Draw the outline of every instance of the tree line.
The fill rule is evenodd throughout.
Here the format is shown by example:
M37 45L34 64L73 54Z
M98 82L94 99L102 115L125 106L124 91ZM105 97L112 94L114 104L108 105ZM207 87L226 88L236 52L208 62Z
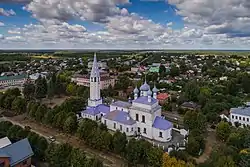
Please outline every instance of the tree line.
M26 128L24 129L18 125L14 125L10 122L6 121L2 121L1 123L0 121L0 137L4 137L6 136L13 142L15 142L25 138L29 138L28 139L31 145L34 155L33 159L37 161L44 162L48 163L50 167L63 167L67 166L82 167L103 167L103 162L96 158L97 157L91 158L87 157L85 153L81 150L77 148L74 148L68 144L60 144L50 143L43 137L33 132Z

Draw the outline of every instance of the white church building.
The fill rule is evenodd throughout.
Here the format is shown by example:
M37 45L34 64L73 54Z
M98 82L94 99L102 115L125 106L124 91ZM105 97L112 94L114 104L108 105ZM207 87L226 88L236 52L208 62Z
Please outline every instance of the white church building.
M107 128L114 131L118 130L125 133L127 136L140 135L146 138L162 142L169 142L172 138L172 134L173 124L165 119L161 115L161 107L156 99L158 90L155 86L151 91L149 86L146 81L138 90L137 86L134 90L134 98L131 102L117 101L113 102L110 106L102 104L102 99L100 95L100 75L96 57L94 54L94 59L90 77L90 96L88 100L88 104L87 109L81 112L81 117L90 119L100 121L107 126Z

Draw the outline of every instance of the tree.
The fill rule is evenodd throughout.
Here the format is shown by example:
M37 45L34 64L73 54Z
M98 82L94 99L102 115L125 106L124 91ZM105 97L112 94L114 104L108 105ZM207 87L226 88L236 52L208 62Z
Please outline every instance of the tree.
M37 80L35 82L36 86L35 84L35 97L36 99L40 99L46 97L47 91L47 83L46 79L40 76L39 76Z
M87 162L86 164L87 159L85 153L79 149L72 149L71 154L71 165L74 167L86 167L86 166Z
M185 85L184 89L185 97L189 99L187 100L194 101L196 102L198 98L199 92L200 94L200 89L198 83L194 80L190 80L192 81L187 82Z
M49 112L48 110L44 116L43 120L44 124L48 125L52 125L53 121L54 115L52 110L49 110Z
M12 96L16 97L21 96L21 91L17 88L12 88L8 89L5 93L7 96Z
M162 166L162 162L163 150L159 148L152 147L147 151L148 161L149 166L154 167L160 167Z
M175 77L175 76L179 76L180 72L179 68L174 65L172 66L171 67L170 72L170 76Z
M44 105L40 105L37 109L36 114L35 112L35 117L36 121L42 122L43 118L47 112L47 107Z
M165 66L161 64L159 67L159 74L162 75L165 73L166 73L166 67Z
M5 109L11 109L12 105L13 100L14 102L15 96L11 95L7 95L4 100L4 104L3 105Z
M65 120L63 128L65 132L70 133L74 133L76 131L77 127L77 120L76 116L73 116L66 118L66 120Z
M11 107L12 105L11 109L15 111L16 114L21 114L26 112L26 102L23 98L19 97L16 97L12 103Z
M74 83L70 83L67 85L66 92L71 95L76 95L77 91L77 85L74 84Z
M191 155L196 156L199 154L201 147L200 149L200 144L196 139L195 137L191 136L189 136L187 146L187 152Z
M24 84L23 94L25 99L30 100L34 98L35 86L33 83L28 83L28 82Z
M216 134L218 137L220 139L224 141L227 140L228 136L229 137L231 130L231 128L228 122L221 121L217 126L216 129Z
M183 161L175 159L177 158L172 157L172 158L166 153L164 153L163 156L163 162L162 167L194 167L194 165L190 163L186 163Z
M124 155L126 149L127 139L125 133L121 133L120 131L116 131L113 136L113 140L114 152L121 155Z
M47 85L48 89L48 94L47 94L49 99L51 100L54 96L55 94L55 83L53 82L53 78L51 78L48 83L48 87Z

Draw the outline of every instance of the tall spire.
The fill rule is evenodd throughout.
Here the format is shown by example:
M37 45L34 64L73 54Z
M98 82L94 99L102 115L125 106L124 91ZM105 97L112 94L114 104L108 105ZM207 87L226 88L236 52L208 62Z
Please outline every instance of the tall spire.
M97 61L96 57L96 53L94 53L94 57L93 64L91 72L91 77L100 77L98 64Z

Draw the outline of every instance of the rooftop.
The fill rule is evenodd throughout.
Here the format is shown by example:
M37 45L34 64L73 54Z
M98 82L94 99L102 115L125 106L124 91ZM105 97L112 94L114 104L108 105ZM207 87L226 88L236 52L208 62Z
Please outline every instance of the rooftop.
M141 96L137 98L138 99L133 100L133 102L142 104L151 105L155 104L157 101L156 99L152 98L151 97L151 102L148 101L148 97L146 96Z
M156 117L152 126L157 129L164 130L166 130L173 127L173 124L167 120L161 117L157 116Z
M14 80L27 78L27 75L25 74L20 74L22 75L7 76L2 76L0 77L0 81L9 80Z
M96 115L100 113L105 113L106 114L110 111L110 107L106 105L102 104L99 105L95 107L88 107L86 110L82 111L83 113L91 115Z
M5 138L1 138L0 141L0 148L6 147L7 146L11 144L12 144L8 137L3 137Z
M250 116L250 107L241 107L237 108L232 108L230 109L230 113L241 115L248 116Z
M124 108L129 108L132 104L128 102L121 101L117 101L113 103L110 105Z
M26 138L17 142L2 148L0 148L0 156L4 156L9 158L10 160L10 166L13 166L29 158L34 155L34 154L27 138Z
M132 125L136 123L136 121L131 118L128 112L117 110L113 110L115 111L110 112L104 116L104 118L110 120L114 121L127 125Z

